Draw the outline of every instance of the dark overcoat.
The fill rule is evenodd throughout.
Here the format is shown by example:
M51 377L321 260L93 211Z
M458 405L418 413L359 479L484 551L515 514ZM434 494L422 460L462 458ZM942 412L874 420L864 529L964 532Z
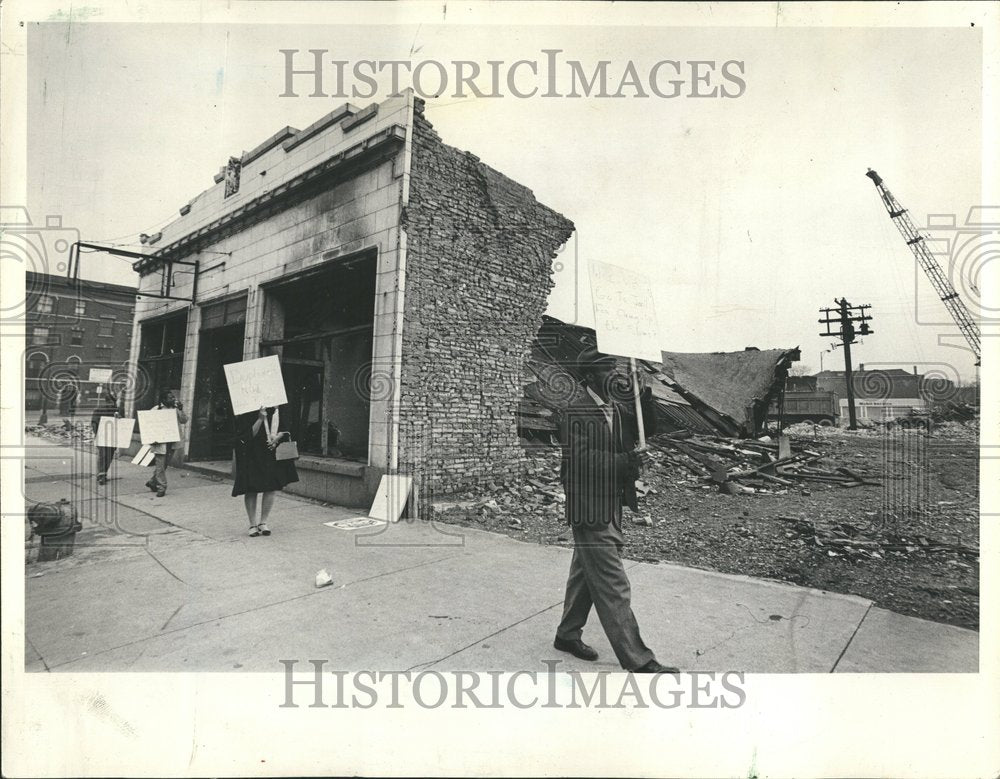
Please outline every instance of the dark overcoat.
M619 516L623 504L637 511L638 503L635 483L640 471L639 458L635 451L638 443L638 428L634 405L610 401L613 409L613 426L609 426L604 412L586 392L577 396L557 417L558 434L562 450L560 476L566 497L565 518L569 525L594 528L607 525ZM646 436L655 435L655 415L651 393L644 391L641 401Z

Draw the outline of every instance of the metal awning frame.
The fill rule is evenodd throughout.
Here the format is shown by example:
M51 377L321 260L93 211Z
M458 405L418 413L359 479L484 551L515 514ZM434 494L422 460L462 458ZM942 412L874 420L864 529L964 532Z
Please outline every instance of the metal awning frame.
M150 298L185 301L193 304L196 300L198 276L201 263L197 260L192 261L171 259L161 261L164 272L161 281L159 294L142 293L136 292L136 298ZM148 259L151 255L82 241L77 241L70 247L69 258L69 264L67 274L70 280L79 282L80 260L80 249L88 249L118 256L139 260ZM173 284L174 272L174 265L186 266L193 269L194 277L191 297L172 296L169 292Z

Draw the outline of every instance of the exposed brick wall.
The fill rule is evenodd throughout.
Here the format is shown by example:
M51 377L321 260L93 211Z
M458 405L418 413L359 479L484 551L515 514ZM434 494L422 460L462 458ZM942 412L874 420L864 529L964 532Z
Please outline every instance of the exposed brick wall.
M525 361L552 289L551 260L573 232L573 222L536 201L531 191L480 162L476 156L445 145L423 114L422 100L415 107L409 204L402 218L408 245L401 379L400 465L417 473L425 492L440 493L517 474L525 464L517 434L515 414L525 380Z

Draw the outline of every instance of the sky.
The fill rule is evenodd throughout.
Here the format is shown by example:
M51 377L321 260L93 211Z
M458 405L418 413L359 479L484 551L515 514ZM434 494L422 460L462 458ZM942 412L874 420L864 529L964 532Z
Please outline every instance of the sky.
M930 214L955 214L959 225L982 196L982 42L979 28L747 28L398 25L394 26L48 23L33 24L28 37L28 207L36 224L55 213L84 240L139 248L137 238L177 217L177 209L213 183L212 176L230 156L252 148L285 125L303 128L345 101L327 97L284 97L284 49L321 49L332 59L476 61L544 60L543 49L561 49L560 58L579 60L590 71L602 58L617 75L631 62L644 74L658 60L741 60L746 89L738 98L487 98L429 97L425 113L446 143L472 151L486 163L532 189L539 200L572 219L578 230L561 256L548 312L567 321L593 324L588 265L595 259L646 274L663 350L693 352L800 346L805 368L843 369L843 355L819 334L819 311L839 298L871 305L873 334L853 349L855 364L939 371L952 379L974 379L974 362L885 211L865 170L875 168L920 226ZM90 255L83 276L122 283L131 271L127 261ZM387 78L374 99L350 99L359 107L389 94ZM559 91L569 92L565 68L558 70ZM956 278L972 273L967 262Z

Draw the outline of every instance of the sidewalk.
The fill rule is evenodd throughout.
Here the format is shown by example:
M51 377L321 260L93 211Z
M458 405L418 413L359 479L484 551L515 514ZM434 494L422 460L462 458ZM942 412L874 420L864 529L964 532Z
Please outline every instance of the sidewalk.
M75 455L69 448L30 438L24 490L29 502L75 496L85 515L73 556L52 563L31 563L26 570L26 671L281 671L280 659L326 659L334 668L396 670L545 670L542 662L559 660L561 669L620 671L595 613L583 635L602 655L597 663L583 662L552 648L571 550L449 525L413 521L356 530L333 529L322 523L364 516L363 512L317 504L280 494L270 520L273 536L249 539L242 500L230 496L231 484L192 472L172 469L167 497L157 499L143 485L150 471L118 459L116 477L103 489L94 484L92 456ZM978 633L880 610L862 598L670 565L628 562L635 611L645 639L660 661L689 671L804 672L975 672L978 667ZM335 584L317 590L313 579L321 567L330 572Z

